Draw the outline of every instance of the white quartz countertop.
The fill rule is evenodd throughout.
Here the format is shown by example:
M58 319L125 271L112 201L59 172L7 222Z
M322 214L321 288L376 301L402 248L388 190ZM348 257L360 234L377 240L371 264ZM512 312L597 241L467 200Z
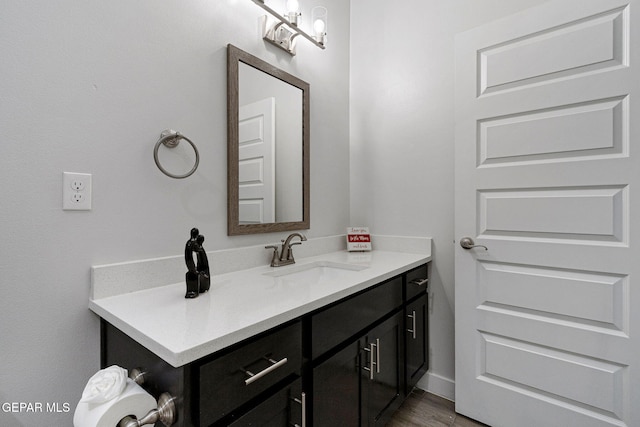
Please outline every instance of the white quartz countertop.
M89 308L97 314L173 366L179 367L319 308L430 261L430 253L409 253L379 250L360 253L340 251L298 259L295 265L275 268L263 266L212 276L210 291L192 299L184 299L186 288L184 282L161 286L90 300ZM303 283L288 277L272 277L265 273L274 272L283 273L288 269L297 268L319 261L343 263L366 267L358 271L341 270L332 275L331 280L308 280Z

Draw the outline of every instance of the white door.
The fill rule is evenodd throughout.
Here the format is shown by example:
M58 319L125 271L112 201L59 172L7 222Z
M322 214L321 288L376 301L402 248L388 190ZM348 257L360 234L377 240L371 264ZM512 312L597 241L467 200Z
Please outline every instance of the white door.
M239 107L239 224L264 223L270 223L275 222L275 98L268 98Z
M539 427L640 426L640 55L640 0L563 0L553 1L459 35L456 40L456 114L455 217L456 243L466 236L489 249L455 246L456 411L495 427Z

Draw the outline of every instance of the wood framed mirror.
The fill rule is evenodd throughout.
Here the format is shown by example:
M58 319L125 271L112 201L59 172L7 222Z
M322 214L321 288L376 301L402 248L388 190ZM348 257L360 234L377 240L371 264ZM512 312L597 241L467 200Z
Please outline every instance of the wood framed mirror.
M228 166L228 235L237 235L309 229L310 225L310 149L309 84L294 76L230 44L227 47Z

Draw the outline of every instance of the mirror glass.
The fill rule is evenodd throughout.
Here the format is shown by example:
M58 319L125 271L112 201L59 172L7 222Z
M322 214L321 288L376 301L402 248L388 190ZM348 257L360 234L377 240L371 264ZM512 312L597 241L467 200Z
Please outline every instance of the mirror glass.
M309 84L229 44L228 51L228 235L305 229L309 228L309 172Z

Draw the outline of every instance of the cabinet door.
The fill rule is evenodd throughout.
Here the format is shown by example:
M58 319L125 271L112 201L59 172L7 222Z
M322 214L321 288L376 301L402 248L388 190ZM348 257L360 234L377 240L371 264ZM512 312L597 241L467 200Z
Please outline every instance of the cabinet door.
M405 326L406 358L406 379L405 377L406 387L405 392L408 394L427 370L429 366L428 351L428 299L427 294L423 294L421 297L408 304L406 308Z
M402 329L404 325L401 311L399 313L375 328L367 334L363 351L361 376L362 380L362 426L384 426L401 403L401 381L403 370L403 338Z
M301 387L301 380L299 379L288 386L282 389L228 426L239 427L249 426L270 427L282 427L301 426L303 413L302 406L306 402L302 396Z
M346 427L357 427L359 423L359 384L360 380L359 365L360 341L356 341L313 369L313 427L333 427L337 426Z

